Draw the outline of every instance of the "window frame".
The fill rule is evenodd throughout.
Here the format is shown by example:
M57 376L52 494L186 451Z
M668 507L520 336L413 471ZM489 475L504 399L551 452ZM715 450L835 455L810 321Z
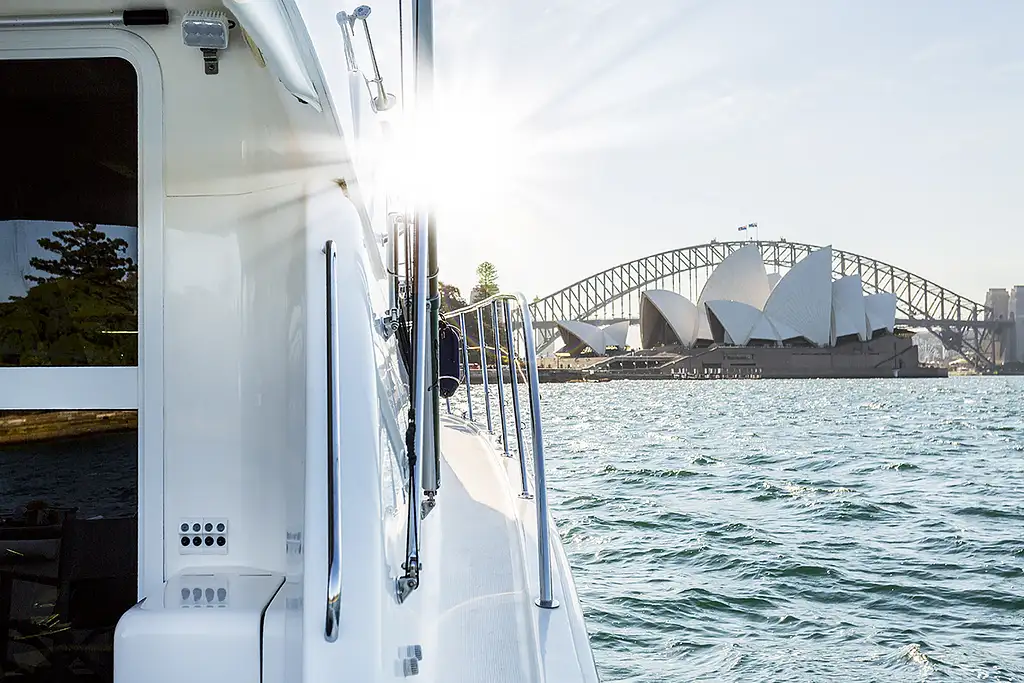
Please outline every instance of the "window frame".
M138 303L138 362L136 366L34 367L0 367L0 409L138 409L138 458L139 596L158 594L164 581L163 534L163 310L164 137L161 69L155 52L144 39L127 30L97 27L40 29L0 28L0 60L25 60L91 58L120 58L131 64L136 73L138 91L138 256L139 280Z

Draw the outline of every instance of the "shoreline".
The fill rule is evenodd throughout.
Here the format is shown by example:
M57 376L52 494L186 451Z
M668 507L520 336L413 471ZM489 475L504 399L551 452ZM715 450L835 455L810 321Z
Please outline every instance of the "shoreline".
M137 410L52 410L50 411L0 411L0 446L47 441L99 434L129 431L139 428Z

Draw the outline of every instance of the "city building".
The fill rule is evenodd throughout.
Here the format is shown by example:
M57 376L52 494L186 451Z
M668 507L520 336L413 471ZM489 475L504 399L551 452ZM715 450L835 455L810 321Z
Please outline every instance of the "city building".
M1004 320L1009 319L1010 301L1010 292L1004 288L990 288L986 294L985 303L986 307L992 309L991 319L998 320Z
M1006 357L1018 363L1024 363L1024 285L1015 285L1009 293L1008 300L1008 319L1013 321L1010 337L1010 342Z

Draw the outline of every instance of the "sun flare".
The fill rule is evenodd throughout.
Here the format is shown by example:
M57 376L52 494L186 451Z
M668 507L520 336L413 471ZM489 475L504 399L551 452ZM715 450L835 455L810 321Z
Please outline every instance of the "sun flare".
M427 205L435 211L441 221L453 225L463 225L480 219L482 213L509 201L527 180L529 140L510 116L478 104L442 103L438 104L432 113L408 124L396 134L392 182L402 197L415 205Z

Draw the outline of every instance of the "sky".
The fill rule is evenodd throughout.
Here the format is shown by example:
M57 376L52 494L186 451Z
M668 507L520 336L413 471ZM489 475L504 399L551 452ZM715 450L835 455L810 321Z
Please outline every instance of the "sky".
M438 138L442 147L438 209L441 277L469 293L479 261L495 263L501 287L539 297L617 263L665 250L743 237L737 226L757 221L759 237L827 245L889 262L979 301L988 288L1024 284L1024 231L1017 225L1024 212L1024 4L1013 0L969 2L936 0L729 1L645 0L636 4L603 0L523 0L499 2L435 0Z

